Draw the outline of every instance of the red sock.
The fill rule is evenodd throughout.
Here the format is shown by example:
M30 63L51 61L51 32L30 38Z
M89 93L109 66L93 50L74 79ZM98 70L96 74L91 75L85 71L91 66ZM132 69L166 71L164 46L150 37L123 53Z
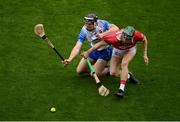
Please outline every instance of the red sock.
M123 92L124 91L126 82L126 80L120 80L120 85L119 90L120 88Z
M124 84L125 85L126 84L126 80L120 80L120 84Z

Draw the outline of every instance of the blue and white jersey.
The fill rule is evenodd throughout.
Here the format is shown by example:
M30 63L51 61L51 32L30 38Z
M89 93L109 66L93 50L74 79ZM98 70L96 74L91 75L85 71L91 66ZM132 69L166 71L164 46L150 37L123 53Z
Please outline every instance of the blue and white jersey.
M109 29L111 25L108 21L104 20L99 20L98 19L96 28L92 31L88 31L85 26L85 25L83 26L78 37L78 41L82 43L86 40L89 41L91 46L95 45L97 42L102 41L96 38L96 34L102 33L108 30L109 30ZM100 48L97 50L102 50L106 48L108 46L105 46Z

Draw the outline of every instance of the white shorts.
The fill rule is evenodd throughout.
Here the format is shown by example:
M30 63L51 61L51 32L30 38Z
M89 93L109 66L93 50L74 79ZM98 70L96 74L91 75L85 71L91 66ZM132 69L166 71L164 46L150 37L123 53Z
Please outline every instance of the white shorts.
M130 48L129 49L123 50L122 50L115 48L113 48L112 56L118 57L121 58L128 52L130 51L134 56L136 53L136 46Z

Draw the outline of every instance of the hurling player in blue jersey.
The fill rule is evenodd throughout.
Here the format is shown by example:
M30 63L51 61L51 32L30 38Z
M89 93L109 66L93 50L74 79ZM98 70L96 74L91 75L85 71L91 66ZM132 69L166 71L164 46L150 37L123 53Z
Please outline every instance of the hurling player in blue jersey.
M72 50L70 55L69 58L64 60L63 62L65 66L69 65L73 60L79 53L84 42L87 41L90 43L91 47L95 45L97 42L102 41L96 36L101 33L104 34L106 34L115 31L119 29L116 25L112 24L105 20L100 20L96 14L92 13L90 13L84 17L84 25L81 30L78 37L78 42L77 40L76 44ZM111 58L112 52L112 47L110 46L104 46L92 52L89 56L89 58L94 67L95 71L97 74L98 75L104 75L108 73L108 68L105 68L106 65ZM76 69L76 71L78 74L83 73L89 73L90 71L86 62L84 58L82 58L78 65Z

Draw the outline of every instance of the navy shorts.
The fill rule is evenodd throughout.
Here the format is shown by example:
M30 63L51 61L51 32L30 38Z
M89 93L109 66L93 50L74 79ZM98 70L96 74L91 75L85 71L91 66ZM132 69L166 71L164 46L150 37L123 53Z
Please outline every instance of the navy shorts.
M99 59L104 59L102 60L109 61L111 58L112 52L112 48L113 47L109 46L107 48L100 51L96 50L89 54L89 58L90 58L96 61Z

